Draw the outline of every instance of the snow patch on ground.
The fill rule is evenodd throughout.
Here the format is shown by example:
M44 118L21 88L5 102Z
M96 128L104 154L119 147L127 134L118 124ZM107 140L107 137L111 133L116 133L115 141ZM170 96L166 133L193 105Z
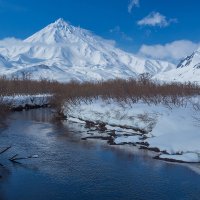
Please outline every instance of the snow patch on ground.
M49 103L49 99L50 99L52 95L46 94L39 94L37 95L21 95L9 96L5 96L1 97L1 101L3 104L7 104L14 108L20 106L25 107L25 105L37 105L41 106Z
M78 104L74 105L67 105L65 112L66 115L74 118L96 122L102 122L106 124L106 128L110 130L115 130L116 136L114 139L115 144L142 142L150 145L147 148L157 148L161 151L170 154L169 157L171 156L177 160L182 160L186 162L200 162L198 155L200 154L200 110L196 110L195 104L200 104L200 97L190 98L184 106L167 106L162 104L152 105L142 102L134 103L124 103L113 100L106 100L98 99L91 101L93 102L82 101ZM161 158L167 157L168 155L161 155ZM134 129L142 130L145 132L136 131ZM137 135L141 134L140 139Z
M131 143L135 144L135 143L140 141L138 137L139 136L121 136L114 139L114 141L115 144L127 144Z
M83 101L78 104L74 104L76 105L71 104L69 108L68 105L66 110L65 108L65 113L67 116L81 119L91 121L98 122L100 121L112 126L124 127L128 129L139 129L143 130L147 132L151 131L154 125L157 118L157 113L153 111L154 112L146 112L149 111L145 108L145 106L143 110L141 110L140 106L144 106L144 104L127 104L123 103L123 104L117 102L111 99L109 100L103 100L99 99L97 100L93 100L92 103Z
M195 162L200 162L200 154L194 153L185 153L181 155L169 155L163 154L159 156L159 158L168 160L188 162L190 163Z

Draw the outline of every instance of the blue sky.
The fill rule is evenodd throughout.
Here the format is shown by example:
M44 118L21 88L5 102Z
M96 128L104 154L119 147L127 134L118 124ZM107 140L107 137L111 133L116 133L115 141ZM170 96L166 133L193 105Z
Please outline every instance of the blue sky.
M115 40L117 46L128 51L145 55L145 56L171 60L178 60L198 47L200 39L200 14L199 10L200 4L200 0L28 0L0 0L0 39L8 37L14 37L24 39L50 23L61 17L68 21L73 25L88 29L96 34L108 39Z

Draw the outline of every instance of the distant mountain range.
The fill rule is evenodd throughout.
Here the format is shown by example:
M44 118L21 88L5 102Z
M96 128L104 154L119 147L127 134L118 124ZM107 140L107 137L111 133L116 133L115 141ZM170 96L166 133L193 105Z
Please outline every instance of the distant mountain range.
M192 53L193 54L189 56L184 59L178 64L177 68L170 70L166 72L155 75L155 78L164 81L168 81L185 82L189 82L187 81L193 82L200 83L200 47L198 50Z
M36 79L45 78L65 82L72 80L83 81L88 81L105 80L117 78L121 78L126 79L132 77L136 77L140 74L144 73L148 73L157 78L162 80L193 81L197 81L199 79L200 54L199 50L191 56L182 61L177 68L174 64L164 61L149 59L137 56L123 51L115 47L112 42L95 35L89 31L79 27L75 27L61 19L58 20L24 40L16 42L17 43L1 46L0 44L0 74L8 76L21 76L25 74L30 75L32 79Z

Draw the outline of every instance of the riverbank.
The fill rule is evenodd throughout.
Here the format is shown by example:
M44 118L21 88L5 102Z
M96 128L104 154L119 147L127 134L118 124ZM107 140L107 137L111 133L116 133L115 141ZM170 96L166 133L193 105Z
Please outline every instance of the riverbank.
M200 141L200 133L199 129L200 125L200 112L199 108L200 102L200 97L198 96L188 99L186 99L184 104L181 106L158 104L157 105L145 103L141 101L137 103L127 102L119 102L112 99L106 100L100 99L94 99L89 101L83 100L75 104L67 104L64 112L68 119L68 120L80 123L85 123L85 127L88 128L88 133L82 137L85 139L94 138L107 140L109 144L114 145L132 144L140 149L146 149L157 152L157 155L153 158L173 162L200 163L200 149L199 145Z
M11 111L21 111L25 109L25 110L39 108L43 107L47 107L49 104L50 100L52 96L53 95L45 94L38 94L36 95L21 95L3 96L1 97L0 102L2 105L6 105Z
M115 100L111 98L106 100L101 98L89 99L82 99L81 101L71 102L72 103L67 102L63 108L64 114L68 120L73 122L82 123L88 131L86 135L84 132L82 139L102 139L107 141L111 145L119 145L130 144L137 147L139 149L144 149L156 152L153 158L172 162L189 163L200 163L200 150L199 146L200 140L200 134L199 130L200 124L200 97L198 96L192 98L187 98L183 101L181 106L177 106L173 104L165 104L161 103L155 104L148 104L141 100L134 104L131 100L121 101ZM52 95L45 94L39 95L27 95L7 96L3 97L1 102L8 105L14 111L20 111L48 106Z

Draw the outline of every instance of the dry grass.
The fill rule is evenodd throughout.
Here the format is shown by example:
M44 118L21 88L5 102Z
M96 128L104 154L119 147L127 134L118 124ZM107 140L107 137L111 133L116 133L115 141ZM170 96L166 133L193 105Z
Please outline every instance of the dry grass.
M141 75L137 80L135 79L123 80L119 79L111 80L103 82L87 82L81 83L73 81L69 83L59 83L55 81L51 81L45 80L36 81L25 78L23 80L16 78L11 79L7 79L4 77L0 77L0 97L8 95L10 96L19 94L28 95L41 94L46 93L55 94L51 104L58 109L58 112L62 113L62 107L63 103L67 101L75 103L81 101L91 101L92 99L96 99L100 97L104 99L108 99L112 98L120 102L135 103L141 100L149 104L154 104L163 103L168 106L173 105L180 106L184 106L186 102L185 99L189 98L196 95L200 95L200 86L196 84L188 83L180 84L182 83L165 83L163 84L158 82L152 81L145 75Z

